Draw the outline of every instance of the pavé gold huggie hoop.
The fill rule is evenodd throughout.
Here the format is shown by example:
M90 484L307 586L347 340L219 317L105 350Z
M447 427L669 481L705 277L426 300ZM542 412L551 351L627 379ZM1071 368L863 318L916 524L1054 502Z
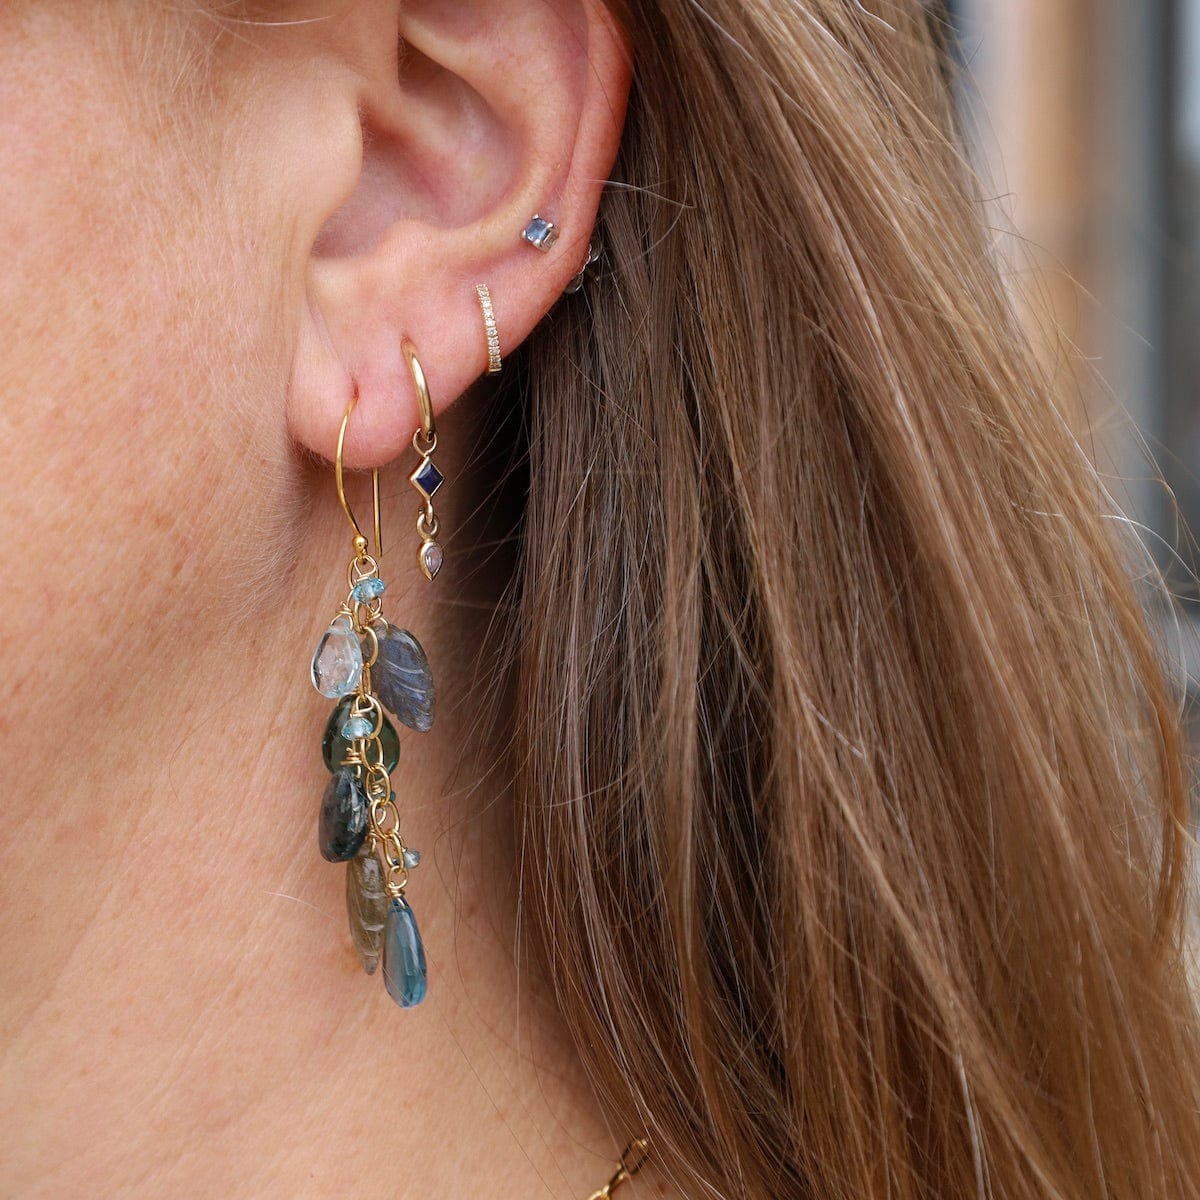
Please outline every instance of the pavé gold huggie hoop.
M414 731L426 732L432 727L435 697L432 675L422 646L410 632L389 623L383 615L384 582L379 573L378 558L382 556L378 469L373 472L375 556L346 497L343 464L344 439L357 397L353 396L341 421L335 457L335 482L338 498L352 530L353 554L347 569L347 594L318 643L311 665L311 681L321 695L336 701L322 740L323 759L332 776L321 803L318 832L320 852L328 862L347 862L346 895L351 937L367 975L373 974L382 958L386 991L403 1008L420 1003L427 991L425 953L416 920L405 894L410 871L420 863L420 853L404 842L392 779L400 754L399 737L385 710ZM424 460L412 480L427 498L416 525L424 538L418 560L428 579L440 568L441 547L433 540L438 528L430 497L444 479L429 457L437 445L428 393L410 342L404 343L417 383L422 422L413 439ZM426 569L436 550L437 566Z
M500 373L502 366L500 343L490 292L487 283L481 283L475 286L483 316L488 353L488 375L494 375Z

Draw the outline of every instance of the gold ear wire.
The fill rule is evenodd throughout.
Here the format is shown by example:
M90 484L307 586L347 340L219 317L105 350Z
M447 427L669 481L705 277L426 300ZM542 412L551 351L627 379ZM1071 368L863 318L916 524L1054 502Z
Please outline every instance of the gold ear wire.
M349 420L355 406L358 395L356 389L351 397L341 421L337 442L335 460L335 482L339 501L355 535L355 546L360 555L365 554L368 544L347 500L344 486L343 463L344 442ZM372 472L375 551L376 556L382 556L379 471L376 467Z

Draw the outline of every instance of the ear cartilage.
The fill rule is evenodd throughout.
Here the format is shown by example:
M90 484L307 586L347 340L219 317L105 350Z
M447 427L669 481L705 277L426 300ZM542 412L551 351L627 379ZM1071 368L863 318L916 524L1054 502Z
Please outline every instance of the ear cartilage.
M483 316L488 352L488 375L494 375L500 373L502 365L499 337L490 292L487 283L476 284L476 290Z
M557 240L560 233L559 226L535 213L529 223L521 233L521 237L532 246L544 252L548 252Z

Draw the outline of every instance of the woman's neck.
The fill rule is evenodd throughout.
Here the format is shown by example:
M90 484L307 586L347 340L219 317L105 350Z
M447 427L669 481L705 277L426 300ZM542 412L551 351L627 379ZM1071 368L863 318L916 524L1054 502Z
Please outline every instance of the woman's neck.
M4 943L9 948L0 1053L6 1128L21 1127L21 1139L7 1148L6 1186L19 1195L344 1196L588 1195L604 1178L629 1130L603 1128L536 964L516 953L515 857L499 746L483 736L475 701L476 659L495 596L470 537L478 495L448 419L442 446L447 566L432 586L418 575L409 544L407 464L389 472L385 613L423 640L438 684L439 712L430 734L404 734L395 783L406 841L424 852L407 890L424 936L429 966L429 997L417 1008L401 1011L357 963L345 925L344 869L321 860L314 825L326 777L319 750L328 706L306 682L311 650L341 597L350 539L326 467L296 481L315 497L294 560L254 579L276 580L275 593L247 598L245 588L200 580L182 590L178 621L165 628L96 631L127 657L92 711L54 714L54 776L29 792L42 800L5 834ZM40 703L30 705L31 728L49 713Z

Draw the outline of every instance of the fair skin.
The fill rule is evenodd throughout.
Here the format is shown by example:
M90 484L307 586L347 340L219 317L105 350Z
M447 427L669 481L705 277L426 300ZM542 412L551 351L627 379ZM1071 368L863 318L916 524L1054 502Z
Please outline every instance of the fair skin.
M6 967L0 997L0 1174L7 1194L29 1197L581 1197L599 1187L630 1130L610 1127L590 1096L537 964L517 950L516 860L503 777L467 703L496 594L474 516L489 483L470 458L481 419L486 346L474 283L489 282L506 352L544 318L580 265L620 137L630 54L609 16L591 0L323 0L254 10L242 24L172 4L9 3L0 8L0 106L6 185L1 191L0 453L4 477L0 791L7 805L0 907ZM422 638L439 684L440 714L431 734L405 734L396 785L407 840L426 855L409 888L429 953L430 994L421 1007L402 1012L358 966L345 929L342 870L318 857L314 817L326 777L316 749L330 707L306 682L309 656L342 593L350 542L329 469L339 421L356 386L360 396L346 447L350 466L384 466L386 611ZM416 398L399 349L404 334L417 345L438 412L446 568L432 586L416 573L411 489ZM516 237L535 210L554 217L565 233L549 255ZM648 1170L623 1195L667 1194ZM352 495L365 518L369 495L358 477Z

